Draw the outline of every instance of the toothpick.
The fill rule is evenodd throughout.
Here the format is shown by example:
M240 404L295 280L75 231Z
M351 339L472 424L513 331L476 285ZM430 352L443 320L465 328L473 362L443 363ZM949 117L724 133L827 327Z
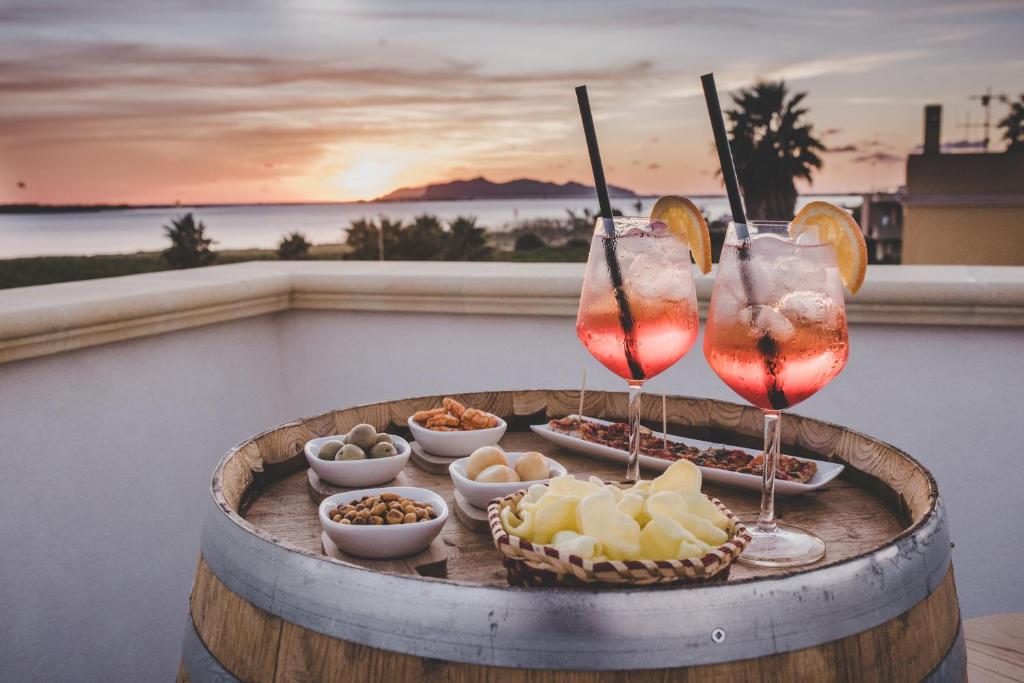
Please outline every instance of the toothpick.
M662 395L663 423L663 446L666 451L668 450L667 441L667 400L666 395L664 392Z
M578 416L581 422L583 418L584 402L586 383L586 370L584 367L583 371L582 376L579 407Z

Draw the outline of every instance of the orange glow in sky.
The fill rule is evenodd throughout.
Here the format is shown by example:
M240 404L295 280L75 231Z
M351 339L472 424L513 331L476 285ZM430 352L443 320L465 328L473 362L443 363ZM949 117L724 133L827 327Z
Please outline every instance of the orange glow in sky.
M1024 31L1024 4L1010 0L831 3L687 3L646 0L630 3L539 2L491 3L445 0L429 3L311 1L232 3L8 0L0 12L0 203L170 203L370 200L398 187L483 175L498 182L526 176L556 182L592 182L572 87L588 83L609 182L643 193L721 194L698 75L713 69L727 107L728 92L763 79L785 78L793 91L807 92L808 118L829 150L810 190L822 193L894 188L903 182L906 155L920 143L924 104L944 104L944 141L982 137L979 128L959 125L984 114L969 98L988 86L1015 96L1024 89L1019 37Z

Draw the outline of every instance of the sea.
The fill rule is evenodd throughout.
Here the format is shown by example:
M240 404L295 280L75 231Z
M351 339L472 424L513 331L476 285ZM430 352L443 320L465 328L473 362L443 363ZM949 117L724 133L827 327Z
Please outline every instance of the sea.
M205 224L207 235L214 240L214 249L277 248L282 235L298 230L312 243L342 243L351 221L385 216L393 220L407 221L420 214L432 214L447 222L459 216L475 216L478 225L496 232L512 230L521 222L536 219L565 219L569 210L581 216L584 209L596 210L596 200L583 197L576 199L520 199L407 202L387 202L186 206L37 213L0 214L0 259L37 256L114 254L162 250L169 244L162 228L179 216L190 213ZM725 196L691 197L711 219L729 216L729 206ZM658 197L643 197L636 199L616 199L612 204L628 215L646 215ZM798 200L798 207L818 198L848 208L860 206L861 195L805 195ZM637 213L636 200L642 203Z

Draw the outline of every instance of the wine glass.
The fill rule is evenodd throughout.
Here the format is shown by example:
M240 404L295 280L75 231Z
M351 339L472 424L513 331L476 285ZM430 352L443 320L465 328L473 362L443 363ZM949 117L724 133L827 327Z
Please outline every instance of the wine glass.
M638 217L597 218L577 316L577 336L590 353L607 368L627 381L629 388L629 450L626 479L639 482L640 424L640 400L643 383L672 365L691 349L696 339L699 321L695 291L691 271L690 251L686 240L670 232L665 222Z
M825 543L809 531L775 521L774 486L780 443L781 411L812 396L841 372L848 358L848 335L842 286L833 245L819 242L814 228L794 242L787 222L747 222L750 239L737 240L734 225L729 228L716 275L704 338L704 354L715 373L734 391L764 412L764 462L761 508L757 521L749 527L753 540L738 560L752 565L778 567L802 566L816 561L825 555Z

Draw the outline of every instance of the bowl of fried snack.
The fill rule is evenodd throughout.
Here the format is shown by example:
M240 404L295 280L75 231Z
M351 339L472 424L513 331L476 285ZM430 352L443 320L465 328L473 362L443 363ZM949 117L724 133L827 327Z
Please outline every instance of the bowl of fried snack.
M416 487L386 487L349 491L324 498L318 509L320 523L329 538L339 550L360 557L372 559L394 558L414 554L429 546L442 529L448 516L448 508L442 497L429 490Z
M504 420L488 412L464 405L451 397L444 397L441 407L418 411L408 418L408 425L414 439L425 451L438 456L457 458L468 456L479 447L496 445L505 432L507 425Z

